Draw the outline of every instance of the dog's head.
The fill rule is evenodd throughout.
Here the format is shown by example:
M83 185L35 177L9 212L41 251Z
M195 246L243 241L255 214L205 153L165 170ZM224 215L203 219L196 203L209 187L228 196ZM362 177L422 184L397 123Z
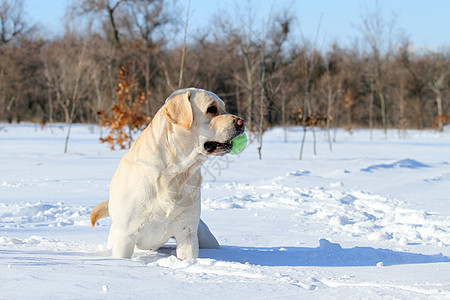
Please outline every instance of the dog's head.
M212 155L221 156L231 152L232 148L230 141L234 138L244 133L246 121L225 111L225 104L218 96L211 92L199 89L190 88L175 91L166 101L165 105L161 109L162 114L169 122L178 126L180 130L184 131L185 137L190 140L200 153L207 155Z

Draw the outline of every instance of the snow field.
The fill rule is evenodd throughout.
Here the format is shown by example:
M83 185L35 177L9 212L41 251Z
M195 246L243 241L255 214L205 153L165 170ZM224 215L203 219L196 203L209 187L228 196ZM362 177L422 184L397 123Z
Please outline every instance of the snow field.
M256 145L252 144L241 155L210 160L203 168L202 217L214 233L223 247L219 250L201 250L199 259L180 261L175 257L175 246L173 241L158 251L137 251L131 260L112 259L106 242L110 219L102 219L94 230L90 229L89 214L94 206L107 198L110 179L124 151L112 152L98 142L98 128L85 125L74 125L68 156L63 154L65 126L46 127L42 131L37 124L0 125L0 275L3 288L1 298L44 298L53 297L69 299L90 298L151 298L182 297L188 299L232 298L373 299L385 298L408 299L450 299L450 207L448 203L450 176L450 132L412 131L401 137L395 130L386 135L375 130L371 141L369 131L337 132L337 141L330 153L324 133L318 132L318 157L312 155L312 140L309 132L303 161L298 160L300 130L290 128L288 143L283 143L283 129L274 129L264 134L263 161L257 160Z

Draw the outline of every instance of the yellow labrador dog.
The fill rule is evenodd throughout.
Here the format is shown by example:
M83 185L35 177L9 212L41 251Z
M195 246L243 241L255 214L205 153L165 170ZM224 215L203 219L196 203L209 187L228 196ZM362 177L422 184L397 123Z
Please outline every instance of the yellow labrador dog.
M244 120L226 112L224 102L212 92L193 88L176 91L169 97L148 126L122 159L111 181L109 201L102 202L94 208L91 214L92 227L100 218L111 216L112 222L107 244L112 247L112 256L120 258L130 258L134 252L135 246L140 249L150 249L155 250L164 245L171 237L177 241L176 253L179 259L197 258L199 248L219 248L219 244L206 225L200 219L200 190L202 179L200 168L210 155L224 155L232 151L231 140L244 133Z

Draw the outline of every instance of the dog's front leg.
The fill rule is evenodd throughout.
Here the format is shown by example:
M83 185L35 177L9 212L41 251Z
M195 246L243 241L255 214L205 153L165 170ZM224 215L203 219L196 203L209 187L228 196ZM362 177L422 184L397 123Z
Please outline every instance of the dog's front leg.
M176 252L179 259L183 260L193 258L197 258L199 251L199 245L197 233L197 228L186 227L181 231L179 235L175 237L177 244Z
M134 248L136 244L136 241L134 235L130 234L125 231L115 228L115 231L113 232L114 236L112 244L113 244L112 255L113 257L120 258L131 258L134 252Z

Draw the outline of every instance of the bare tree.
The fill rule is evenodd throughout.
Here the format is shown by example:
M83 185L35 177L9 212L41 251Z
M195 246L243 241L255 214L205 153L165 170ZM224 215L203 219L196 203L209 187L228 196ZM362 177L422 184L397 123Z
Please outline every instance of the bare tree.
M181 58L179 75L178 88L181 88L183 80L183 76L185 57L186 52L187 34L189 20L190 6L190 0L188 2L188 5L186 11L186 17L184 23L184 35L183 40L182 53Z
M372 78L373 82L372 89L376 94L380 102L380 106L383 130L387 133L388 125L387 106L386 91L388 83L390 57L392 53L392 34L395 26L395 22L394 18L389 21L384 20L380 3L376 0L376 5L374 11L365 13L367 15L362 17L362 23L359 29L365 41L369 47L371 52L372 65L371 70ZM369 105L369 114L373 114L372 109L373 105Z
M157 110L157 105L151 106L150 95L156 83L152 82L154 78L164 67L159 62L161 55L161 47L166 44L164 30L170 30L169 25L175 24L173 16L171 18L172 13L168 10L167 5L163 0L129 0L123 6L124 10L120 18L121 23L124 27L128 37L131 41L134 64L134 74L135 78L142 78L143 84L142 89L145 95L145 106L148 114L154 114Z
M424 108L427 86L427 78L424 76L426 68L426 62L424 59L416 57L413 52L409 51L407 45L402 51L401 56L402 64L406 71L404 82L405 87L409 96L410 108L411 112L409 114L411 117L412 124L414 124L417 129L422 129L424 125Z
M342 97L343 91L343 71L344 63L343 61L344 55L337 45L334 45L332 51L328 53L325 57L325 65L326 69L321 79L321 84L323 88L323 97L327 99L326 108L326 116L325 125L327 134L327 138L329 146L330 151L332 151L332 141L330 131L332 122L336 113L335 111L338 101Z
M257 97L257 88L260 81L259 78L261 63L261 47L260 42L262 39L259 32L254 27L254 21L256 18L255 5L249 0L245 8L238 6L235 7L235 20L231 17L219 17L221 29L225 38L233 41L229 44L237 47L234 49L230 49L232 54L237 51L241 54L237 58L241 65L234 68L232 75L236 84L245 96L243 107L247 127L252 131L254 130L254 110Z
M263 40L262 45L262 52L261 54L262 58L261 65L262 63L261 70L261 79L260 84L261 86L259 106L259 111L258 134L258 139L259 142L258 153L260 161L262 158L262 152L264 127L265 105L266 96L265 89L266 81L265 60L266 50L265 43Z
M303 47L304 47L302 52L303 56L301 70L302 77L301 79L302 83L304 102L303 100L302 121L303 133L300 150L299 159L302 160L304 145L306 137L307 129L307 125L306 121L309 116L313 114L312 110L311 101L311 82L314 70L316 66L318 59L318 54L316 50L317 39L319 35L321 23L321 18L319 22L314 40L313 45L308 48L306 40L302 32ZM313 152L315 156L317 155L316 144L316 138L314 128L314 124L311 129L313 136Z
M78 62L75 71L75 78L71 96L69 98L69 103L71 107L70 115L69 116L68 131L65 142L65 146L64 153L67 153L68 148L68 144L70 136L71 128L74 118L76 110L76 107L82 96L82 91L81 91L83 87L80 86L80 81L82 77L84 72L83 68L86 68L83 65L85 61L86 44L84 44L78 57Z
M91 66L87 63L86 55L87 43L80 39L70 33L66 33L62 43L56 43L47 48L46 73L48 87L53 93L59 106L63 109L65 122L69 125L65 143L65 147L64 152L67 152L69 138L70 138L71 127L77 111L77 107L81 100L86 97L86 93L90 84L88 73Z
M436 99L436 106L437 110L436 123L438 127L439 131L443 131L443 127L446 116L444 113L443 104L443 92L445 87L446 81L450 74L450 65L449 60L442 56L437 53L434 65L432 71L431 79L428 85L435 95Z
M128 0L79 0L70 8L70 12L76 15L81 16L91 15L95 18L102 16L100 20L108 24L107 29L106 29L108 37L111 37L113 42L118 46L120 46L121 42L119 30L117 23L117 12L120 6Z
M17 37L24 33L30 29L24 19L24 13L23 0L17 0L13 1L5 0L0 1L0 46L7 44L12 41Z

